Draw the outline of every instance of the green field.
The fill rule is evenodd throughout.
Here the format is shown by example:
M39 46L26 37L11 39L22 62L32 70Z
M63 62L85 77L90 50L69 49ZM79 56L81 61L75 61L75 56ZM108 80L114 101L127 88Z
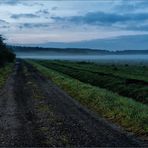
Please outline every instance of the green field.
M91 63L87 63L83 62L79 63L70 62L54 61L38 61L38 63L48 68L50 68L70 76L83 82L86 83L106 89L123 96L128 97L135 99L135 100L145 104L148 104L148 78L145 76L148 75L148 68L146 67L138 67L130 66L124 65L126 66L112 65L99 65Z
M27 61L35 67L45 76L61 87L63 89L68 92L71 96L77 100L82 104L86 106L100 115L124 127L127 131L131 131L137 134L137 135L141 135L146 136L148 133L148 123L147 125L148 117L148 113L147 98L148 100L147 93L147 81L146 79L147 67L139 67L139 69L133 67L133 72L130 67L126 65L125 66L105 65L100 65L89 63L82 63L84 62L79 63L59 61ZM122 91L125 86L124 83L128 79L134 83L134 84L128 86L128 84L124 90L126 95L119 95L118 90ZM142 99L132 97L134 98L124 97L130 92L133 96L133 92L134 92L142 96ZM105 87L100 88L103 82ZM140 85L140 92L138 88ZM109 89L112 87L114 90ZM139 76L137 75L139 70ZM101 81L97 81L98 78ZM121 84L118 87L117 84ZM143 69L143 71L140 70Z

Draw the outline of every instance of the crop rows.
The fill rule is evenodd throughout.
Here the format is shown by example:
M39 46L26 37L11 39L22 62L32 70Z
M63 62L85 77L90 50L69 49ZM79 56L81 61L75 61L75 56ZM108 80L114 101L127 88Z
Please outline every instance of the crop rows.
M68 75L83 82L88 83L92 85L107 89L115 93L117 93L123 96L129 97L134 99L138 101L143 103L148 104L148 87L147 82L141 81L139 80L129 79L113 75L114 74L106 74L99 72L94 72L90 70L83 69L81 68L68 65L67 65L63 63L62 64L57 62L42 62L40 61L39 63L45 66L50 68Z

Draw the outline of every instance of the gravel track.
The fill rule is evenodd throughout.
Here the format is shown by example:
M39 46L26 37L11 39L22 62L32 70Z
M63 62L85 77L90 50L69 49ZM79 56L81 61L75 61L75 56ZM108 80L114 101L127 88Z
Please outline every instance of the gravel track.
M30 65L21 61L16 64L13 72L7 81L5 87L1 90L0 95L0 146L4 147L5 146L42 147L50 146L53 147L73 146L80 147L80 146L87 147L93 146L114 147L140 147L147 146L147 144L133 137L128 135L115 126L102 119L95 114L89 111L73 99L65 92L44 77L35 69Z

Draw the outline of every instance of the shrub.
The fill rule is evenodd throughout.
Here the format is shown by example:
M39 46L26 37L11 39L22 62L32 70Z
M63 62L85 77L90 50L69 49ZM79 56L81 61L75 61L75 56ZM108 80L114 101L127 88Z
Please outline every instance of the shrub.
M15 58L15 54L9 49L8 48L4 42L2 41L4 40L0 34L0 66L2 66L6 63L11 62L13 62Z

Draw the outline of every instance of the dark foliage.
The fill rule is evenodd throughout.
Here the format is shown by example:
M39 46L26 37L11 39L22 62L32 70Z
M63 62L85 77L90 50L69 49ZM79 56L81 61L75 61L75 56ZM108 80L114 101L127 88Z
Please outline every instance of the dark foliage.
M13 62L15 58L15 54L9 49L8 49L6 45L3 41L4 40L0 34L0 66L2 66L6 63L11 62Z

